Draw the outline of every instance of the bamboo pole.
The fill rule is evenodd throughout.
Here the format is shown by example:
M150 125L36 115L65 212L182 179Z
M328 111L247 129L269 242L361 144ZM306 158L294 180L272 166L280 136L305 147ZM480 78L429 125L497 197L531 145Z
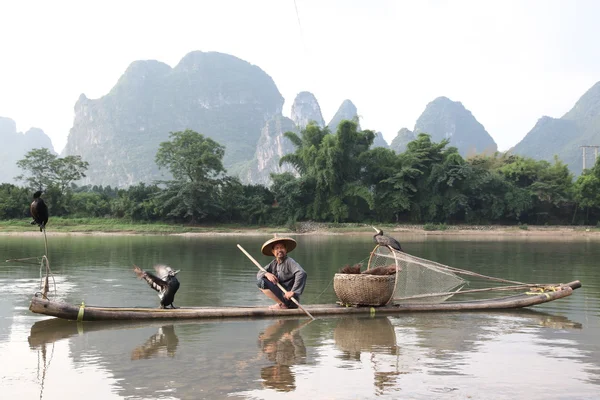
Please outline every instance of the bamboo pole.
M258 268L264 272L268 272L246 251L244 250L242 246L238 244L237 247L255 264ZM301 309L313 320L315 319L296 299L292 297L291 300ZM277 281L277 286L281 289L284 294L287 292L285 288L278 282Z

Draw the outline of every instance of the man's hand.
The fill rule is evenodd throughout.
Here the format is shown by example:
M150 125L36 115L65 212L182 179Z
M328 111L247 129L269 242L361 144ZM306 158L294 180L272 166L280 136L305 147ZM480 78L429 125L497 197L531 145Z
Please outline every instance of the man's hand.
M279 283L278 282L278 279L274 274L267 272L265 275L266 278L271 282L275 284Z
M289 300L293 297L295 293L293 291L289 291L285 293L284 296L287 300Z

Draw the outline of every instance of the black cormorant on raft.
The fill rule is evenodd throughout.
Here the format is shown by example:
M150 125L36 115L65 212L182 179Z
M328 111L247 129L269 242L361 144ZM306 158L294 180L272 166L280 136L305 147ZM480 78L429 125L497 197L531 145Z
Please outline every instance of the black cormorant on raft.
M44 230L49 218L48 208L44 201L41 197L43 191L36 191L33 196L33 200L30 206L30 213L33 219L31 223L32 225L37 224L39 227L41 232Z
M374 227L372 228L378 233L373 236L374 242L375 242L382 246L387 246L392 248L393 249L403 252L403 251L399 242L395 239L391 237L384 235L382 230L381 230Z
M180 270L174 271L171 267L163 265L158 265L154 266L157 276L134 265L134 271L139 279L144 279L150 286L152 288L157 291L160 299L160 308L163 309L169 306L174 309L176 308L173 304L175 295L179 288L180 284L175 275L180 272Z

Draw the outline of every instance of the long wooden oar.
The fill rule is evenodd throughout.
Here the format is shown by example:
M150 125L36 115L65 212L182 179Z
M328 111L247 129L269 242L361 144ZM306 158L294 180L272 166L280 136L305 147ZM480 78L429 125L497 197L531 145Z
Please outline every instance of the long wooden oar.
M243 249L241 245L238 244L237 246L255 265L261 270L266 273L267 272L250 254ZM293 297L290 299L301 309L313 320L316 319ZM284 294L287 292L285 288L278 282L277 281L277 286L281 289Z

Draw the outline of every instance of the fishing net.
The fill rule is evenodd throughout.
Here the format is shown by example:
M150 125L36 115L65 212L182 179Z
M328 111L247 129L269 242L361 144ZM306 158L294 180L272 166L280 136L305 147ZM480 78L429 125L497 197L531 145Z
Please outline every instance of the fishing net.
M403 252L397 251L386 246L377 245L373 251L369 260L368 269L373 269L379 267L387 267L395 265L397 273L393 297L393 303L408 303L412 302L425 303L440 303L451 297L468 282L457 275L447 267L435 262L413 256Z

